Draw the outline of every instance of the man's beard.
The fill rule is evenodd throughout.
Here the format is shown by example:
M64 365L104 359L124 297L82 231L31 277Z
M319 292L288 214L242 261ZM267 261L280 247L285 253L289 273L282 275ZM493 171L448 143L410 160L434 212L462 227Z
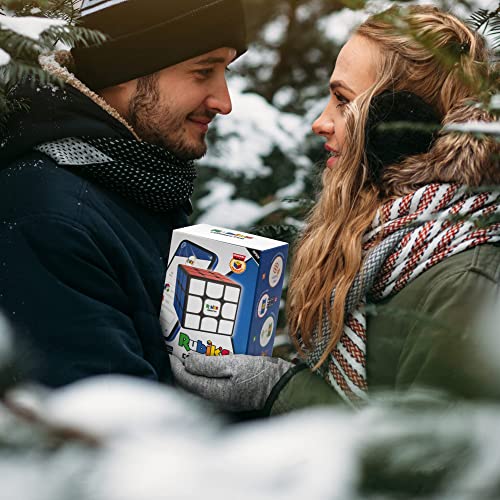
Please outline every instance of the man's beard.
M174 112L175 103L159 107L160 95L157 75L153 74L139 79L137 85L137 89L129 104L128 119L138 136L145 141L166 149L182 160L192 160L202 158L206 153L207 147L203 139L198 142L188 140L185 128L186 116Z

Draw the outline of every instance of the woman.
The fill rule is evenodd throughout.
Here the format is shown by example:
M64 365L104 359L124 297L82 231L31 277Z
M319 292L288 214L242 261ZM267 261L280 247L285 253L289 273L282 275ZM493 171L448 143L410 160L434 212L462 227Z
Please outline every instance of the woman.
M191 355L185 365L173 359L174 372L180 385L230 409L277 413L309 405L345 402L357 408L376 390L406 391L420 387L440 390L455 398L498 398L500 393L490 367L483 361L473 326L480 309L495 297L500 277L500 225L491 218L499 212L500 191L494 186L500 183L500 172L493 154L499 150L494 140L446 131L448 124L491 119L476 103L489 75L488 53L483 40L455 17L430 6L415 6L399 11L394 7L362 24L340 52L329 84L331 96L327 107L313 125L314 132L324 138L328 154L321 195L296 252L288 300L290 334L310 370L276 359L263 359L237 355L220 360ZM395 121L415 122L411 129L386 126ZM397 30L390 20L396 14L399 20ZM437 134L434 124L446 126Z

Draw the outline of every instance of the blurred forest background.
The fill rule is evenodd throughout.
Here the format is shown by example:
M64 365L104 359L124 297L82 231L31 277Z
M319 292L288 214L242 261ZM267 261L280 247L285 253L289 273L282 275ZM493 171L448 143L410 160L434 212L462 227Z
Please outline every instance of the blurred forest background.
M34 386L11 387L11 369L18 360L7 326L0 319L0 496L1 500L151 500L169 498L238 499L399 500L403 499L456 500L500 499L499 407L491 405L451 405L432 396L433 406L415 399L406 408L386 395L355 415L337 408L314 410L229 428L226 422L210 408L170 388L140 380L103 377L53 391ZM326 103L329 77L339 50L353 28L370 13L378 11L394 2L354 0L245 0L251 44L249 52L234 64L229 79L233 102L233 114L217 119L210 133L210 151L200 165L193 222L206 222L231 228L244 229L293 242L318 191L324 153L322 145L311 133L309 128ZM15 104L5 99L7 85L32 72L43 78L37 63L38 54L69 45L76 40L97 41L99 36L74 26L79 2L74 0L0 0L0 39L0 121ZM493 46L500 46L499 0L429 1L467 18L474 11L476 27L488 18L488 11L497 13L489 23ZM485 333L488 361L499 368L500 348L498 341L499 310L498 306ZM489 108L500 113L498 91ZM45 18L70 20L70 25L49 21Z
M195 201L195 220L249 230L292 242L316 196L319 187L324 155L322 141L314 137L310 130L311 125L326 103L328 92L328 82L337 54L352 30L371 13L379 11L395 2L352 0L245 0L251 45L248 53L235 63L230 79L230 87L233 97L233 114L219 119L210 135L211 149L200 170ZM406 2L411 3L433 3L467 18L478 9L496 10L499 4L497 0L465 1L442 1Z
M248 52L231 66L229 85L233 103L233 112L228 116L218 117L209 131L209 154L200 162L193 204L192 223L207 223L233 229L244 230L293 243L297 238L318 193L325 156L322 141L311 134L311 124L327 103L329 78L339 51L353 29L371 13L378 12L394 3L382 0L244 0L250 45ZM8 15L0 24L0 62L4 83L11 83L31 72L40 72L36 57L55 48L65 48L77 40L98 41L99 35L77 27L79 0L0 0L0 11ZM500 38L498 0L426 0L400 3L432 3L468 19L475 12L475 25L484 28L487 24L494 43ZM0 86L0 120L15 104L5 99L4 86ZM44 24L46 17L69 21L69 26ZM34 24L12 16L37 17L41 24ZM488 12L497 15L488 21ZM279 323L284 324L283 313Z
M371 13L379 12L395 2L352 0L245 0L250 43L250 50L235 63L229 79L233 102L233 114L218 118L209 136L210 144L208 156L202 161L194 201L195 210L193 222L202 222L244 230L291 243L291 261L293 257L293 244L297 239L320 188L325 155L323 141L312 134L311 125L328 101L328 83L338 53L354 28ZM474 12L484 14L499 8L497 0L463 1L444 1L398 2L403 3L432 3L468 19ZM281 327L285 327L286 319L282 312L279 321ZM287 290L285 283L284 298Z
M304 217L314 201L319 187L324 151L320 140L313 136L309 127L325 105L328 94L328 82L337 54L352 30L371 13L378 12L395 2L381 0L244 0L250 45L248 52L232 65L229 80L234 109L230 116L217 118L209 133L210 153L201 161L194 201L193 223L203 222L235 229L246 230L293 242L303 225ZM37 61L38 54L69 46L77 40L97 41L100 37L77 26L79 0L0 0L0 11L10 16L29 16L65 19L70 25L32 25L30 30L26 21L5 17L0 25L0 64L4 83L11 83L31 72L38 72ZM498 39L498 0L426 0L400 3L433 3L466 18L481 8L483 16L496 10L497 16L486 23ZM7 101L4 94L5 85L0 85L0 121L14 104Z

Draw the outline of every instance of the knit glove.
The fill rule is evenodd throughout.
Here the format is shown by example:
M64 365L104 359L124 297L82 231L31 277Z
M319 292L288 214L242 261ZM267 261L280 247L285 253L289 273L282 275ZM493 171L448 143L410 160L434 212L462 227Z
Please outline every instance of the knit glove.
M224 409L231 411L255 411L263 409L272 390L281 378L294 365L280 358L262 357L243 355L234 355L210 357L197 354L192 354L183 361L174 356L170 357L173 374L178 384L186 390L216 403Z

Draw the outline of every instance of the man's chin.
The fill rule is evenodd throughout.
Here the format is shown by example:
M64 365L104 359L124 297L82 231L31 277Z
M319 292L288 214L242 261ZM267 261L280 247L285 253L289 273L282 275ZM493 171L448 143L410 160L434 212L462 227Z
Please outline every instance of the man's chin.
M188 140L184 137L176 139L173 137L158 136L153 139L143 136L143 139L159 146L167 150L178 158L184 161L190 161L199 159L206 155L207 151L207 145L205 141L205 137Z
M207 151L207 146L208 145L204 144L197 147L190 147L186 145L181 147L176 147L169 149L173 154L179 158L186 161L198 160L202 158L206 155Z

